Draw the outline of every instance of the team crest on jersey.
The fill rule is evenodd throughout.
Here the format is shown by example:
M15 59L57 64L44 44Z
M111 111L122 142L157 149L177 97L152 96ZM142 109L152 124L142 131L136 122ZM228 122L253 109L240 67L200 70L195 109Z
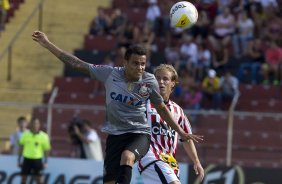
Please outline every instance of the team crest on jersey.
M150 85L145 83L141 83L143 84L140 84L140 88L139 89L138 94L143 97L149 97L149 95Z
M134 87L134 84L132 83L127 83L127 87L129 91L133 91Z

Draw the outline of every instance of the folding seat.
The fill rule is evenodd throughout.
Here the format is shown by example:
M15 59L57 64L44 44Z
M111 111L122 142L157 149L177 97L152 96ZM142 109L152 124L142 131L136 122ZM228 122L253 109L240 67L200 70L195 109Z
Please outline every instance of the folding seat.
M97 36L87 35L85 36L84 45L84 49L89 50L106 51L110 51L116 47L117 41L115 37L109 36Z

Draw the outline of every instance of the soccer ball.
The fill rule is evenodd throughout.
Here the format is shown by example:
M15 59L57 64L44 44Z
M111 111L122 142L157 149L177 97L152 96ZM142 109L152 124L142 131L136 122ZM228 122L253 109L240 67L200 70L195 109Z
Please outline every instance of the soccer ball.
M192 3L186 1L182 1L174 4L171 8L170 13L170 17L171 25L174 27L185 29L192 27L197 21L198 17L198 12L196 8Z

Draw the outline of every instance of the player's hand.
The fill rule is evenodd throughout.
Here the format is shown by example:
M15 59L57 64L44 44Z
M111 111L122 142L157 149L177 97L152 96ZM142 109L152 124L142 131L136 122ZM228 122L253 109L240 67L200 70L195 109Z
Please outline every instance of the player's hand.
M204 177L204 169L203 169L201 164L200 163L196 163L195 165L194 163L194 170L196 174L197 175L199 180L202 181Z
M179 141L185 142L183 141L192 140L196 142L203 141L203 136L201 135L190 134L184 133L185 134L181 135L181 140Z
M44 47L48 47L47 46L49 42L48 38L45 33L44 33L40 31L34 31L32 35L32 39L37 42Z

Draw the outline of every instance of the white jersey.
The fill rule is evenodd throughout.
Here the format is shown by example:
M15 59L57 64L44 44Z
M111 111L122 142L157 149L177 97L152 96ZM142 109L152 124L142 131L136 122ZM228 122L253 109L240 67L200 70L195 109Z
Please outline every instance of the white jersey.
M138 165L139 171L143 171L144 168L151 163L157 160L162 160L168 163L174 170L176 175L178 176L179 172L176 160L174 159L177 150L177 146L179 138L179 136L177 132L167 125L167 123L163 121L152 104L148 100L147 107L147 114L148 122L151 128L151 141L149 150L145 156L140 160ZM192 129L190 123L188 119L184 113L182 108L177 104L170 100L166 105L169 110L177 121L181 128L187 133L192 134Z

